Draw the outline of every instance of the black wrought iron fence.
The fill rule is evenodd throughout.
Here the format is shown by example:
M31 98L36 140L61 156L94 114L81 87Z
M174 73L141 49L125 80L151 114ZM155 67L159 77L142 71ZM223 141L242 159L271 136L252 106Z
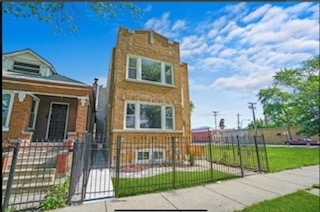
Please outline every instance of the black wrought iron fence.
M171 189L187 187L243 176L259 171L268 171L268 164L265 144L263 135L251 138L247 137L216 137L201 141L193 142L187 137L164 137L160 139L156 136L124 138L119 135L116 142L102 136L96 138L88 134L85 141L45 142L32 142L29 146L24 142L18 142L14 146L3 149L2 170L2 210L12 205L16 210L37 209L47 194L48 189L53 186L65 182L69 178L70 182L68 204L77 204L88 201L106 198L119 197Z
M188 137L168 137L161 139L154 137L144 137L128 139L118 136L117 143L112 151L117 156L113 158L111 171L117 197L128 196L143 193L186 187L238 177L243 176L249 172L243 164L241 157L241 143L239 137L221 137L204 141L191 142Z
M73 142L43 142L30 142L32 143L18 141L18 142L10 147L3 149L2 160L3 160L2 177L2 211L9 207L15 210L21 210L39 208L40 204L46 197L48 189L58 184L65 182L70 174L72 159L72 154L69 150L73 148Z

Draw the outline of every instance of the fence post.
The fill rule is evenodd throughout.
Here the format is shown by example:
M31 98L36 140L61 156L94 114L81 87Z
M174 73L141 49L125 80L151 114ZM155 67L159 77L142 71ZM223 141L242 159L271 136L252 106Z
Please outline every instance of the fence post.
M172 181L173 185L173 188L177 187L176 186L176 181L175 177L176 179L175 167L176 163L175 165L175 157L176 153L175 144L176 137L171 137L172 143L172 155L173 171L173 183Z
M8 178L8 181L6 189L4 203L2 209L5 210L8 206L10 198L11 193L11 189L13 181L15 169L16 164L21 141L19 138L19 140L14 148L13 156L12 161Z
M119 192L120 186L119 188L120 178L120 161L121 145L121 135L118 135L117 137L117 141L116 158L116 183L115 187L116 195L117 199L119 197L119 193L121 192Z
M265 171L269 172L269 167L267 153L266 145L264 136L262 133L262 140L264 147L265 155L266 165L267 167L266 168L267 170Z
M77 168L75 164L77 162L75 162L77 157L76 156L78 148L78 143L73 142L72 157L72 162L70 178L69 194L68 197L68 203L69 205L73 204L71 202L71 198L73 194L75 188L74 187L74 177L76 169Z
M259 173L261 173L261 166L259 152L257 141L256 135L254 135L254 140L256 152L257 159L258 165Z
M235 165L236 158L234 146L234 138L233 140L234 136L232 135L231 137L232 145L233 159L234 164L232 165Z
M244 177L244 170L242 158L242 154L240 140L238 135L235 137L237 137L238 149L238 153L240 161L241 176L242 177Z
M91 158L92 143L90 140L86 140L82 142L83 161L82 164L83 170L82 168L83 174L83 181L82 185L83 185L81 196L81 202L83 202L85 197L88 180L90 168Z
M211 177L212 182L214 182L213 169L213 159L212 146L212 142L211 144L212 139L212 135L209 135L209 147L210 163Z

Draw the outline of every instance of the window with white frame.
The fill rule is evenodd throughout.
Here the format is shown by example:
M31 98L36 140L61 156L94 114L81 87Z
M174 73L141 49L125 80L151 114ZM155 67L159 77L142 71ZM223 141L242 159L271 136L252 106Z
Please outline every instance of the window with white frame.
M126 109L125 114L125 129L134 129L138 130L147 129L172 130L174 130L174 107L169 105L163 105L150 103L140 102L126 102L125 109Z
M145 58L143 58L135 56L129 56L128 59L127 74L127 78L129 79L133 79L141 81L146 81L164 84L167 85L173 85L173 65L168 63L163 62Z
M29 130L33 130L35 129L36 117L38 108L39 100L40 99L33 98L32 103L31 109L30 111L30 115L28 128Z
M7 130L9 127L10 118L11 114L12 107L14 99L14 94L11 92L6 91L2 91L2 128L3 130Z
M156 148L149 148L151 149L146 149L136 150L136 162L141 164L142 163L161 163L165 162L165 151L164 149Z

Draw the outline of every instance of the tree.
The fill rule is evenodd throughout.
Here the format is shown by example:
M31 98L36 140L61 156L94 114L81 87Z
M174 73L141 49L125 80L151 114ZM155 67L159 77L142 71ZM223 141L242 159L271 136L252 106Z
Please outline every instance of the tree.
M35 17L41 22L45 22L54 26L55 29L61 32L66 28L71 31L78 31L78 27L76 21L82 14L83 8L88 9L94 12L98 17L105 18L111 18L115 17L119 13L123 15L128 12L132 18L137 17L142 17L143 12L144 11L137 6L129 2L97 2L93 1L83 2L64 2L60 1L42 2L4 2L2 6L2 11L6 14L10 14L17 18L30 18Z
M319 96L320 92L319 83L319 64L320 56L316 56L306 61L302 62L302 66L298 68L284 69L276 73L273 79L273 86L266 89L261 89L258 94L259 100L262 104L264 109L264 113L269 116L271 122L278 126L286 126L291 139L292 136L290 128L295 125L300 127L299 133L307 137L319 134L320 118L319 110L320 102Z
M193 102L191 100L190 102L190 111L193 112L195 107Z
M272 128L277 126L273 123L268 123L267 125L263 119L257 119L256 121L256 125L257 129L260 128ZM254 122L252 121L248 124L248 128L250 129L254 129Z

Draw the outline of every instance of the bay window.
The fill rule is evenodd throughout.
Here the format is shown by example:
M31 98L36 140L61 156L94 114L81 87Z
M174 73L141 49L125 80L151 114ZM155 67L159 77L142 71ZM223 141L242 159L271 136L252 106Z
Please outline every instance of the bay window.
M173 68L172 64L166 63L159 61L154 60L135 56L129 56L128 59L127 73L127 77L128 79L132 79L140 81L146 81L167 85L173 85Z

